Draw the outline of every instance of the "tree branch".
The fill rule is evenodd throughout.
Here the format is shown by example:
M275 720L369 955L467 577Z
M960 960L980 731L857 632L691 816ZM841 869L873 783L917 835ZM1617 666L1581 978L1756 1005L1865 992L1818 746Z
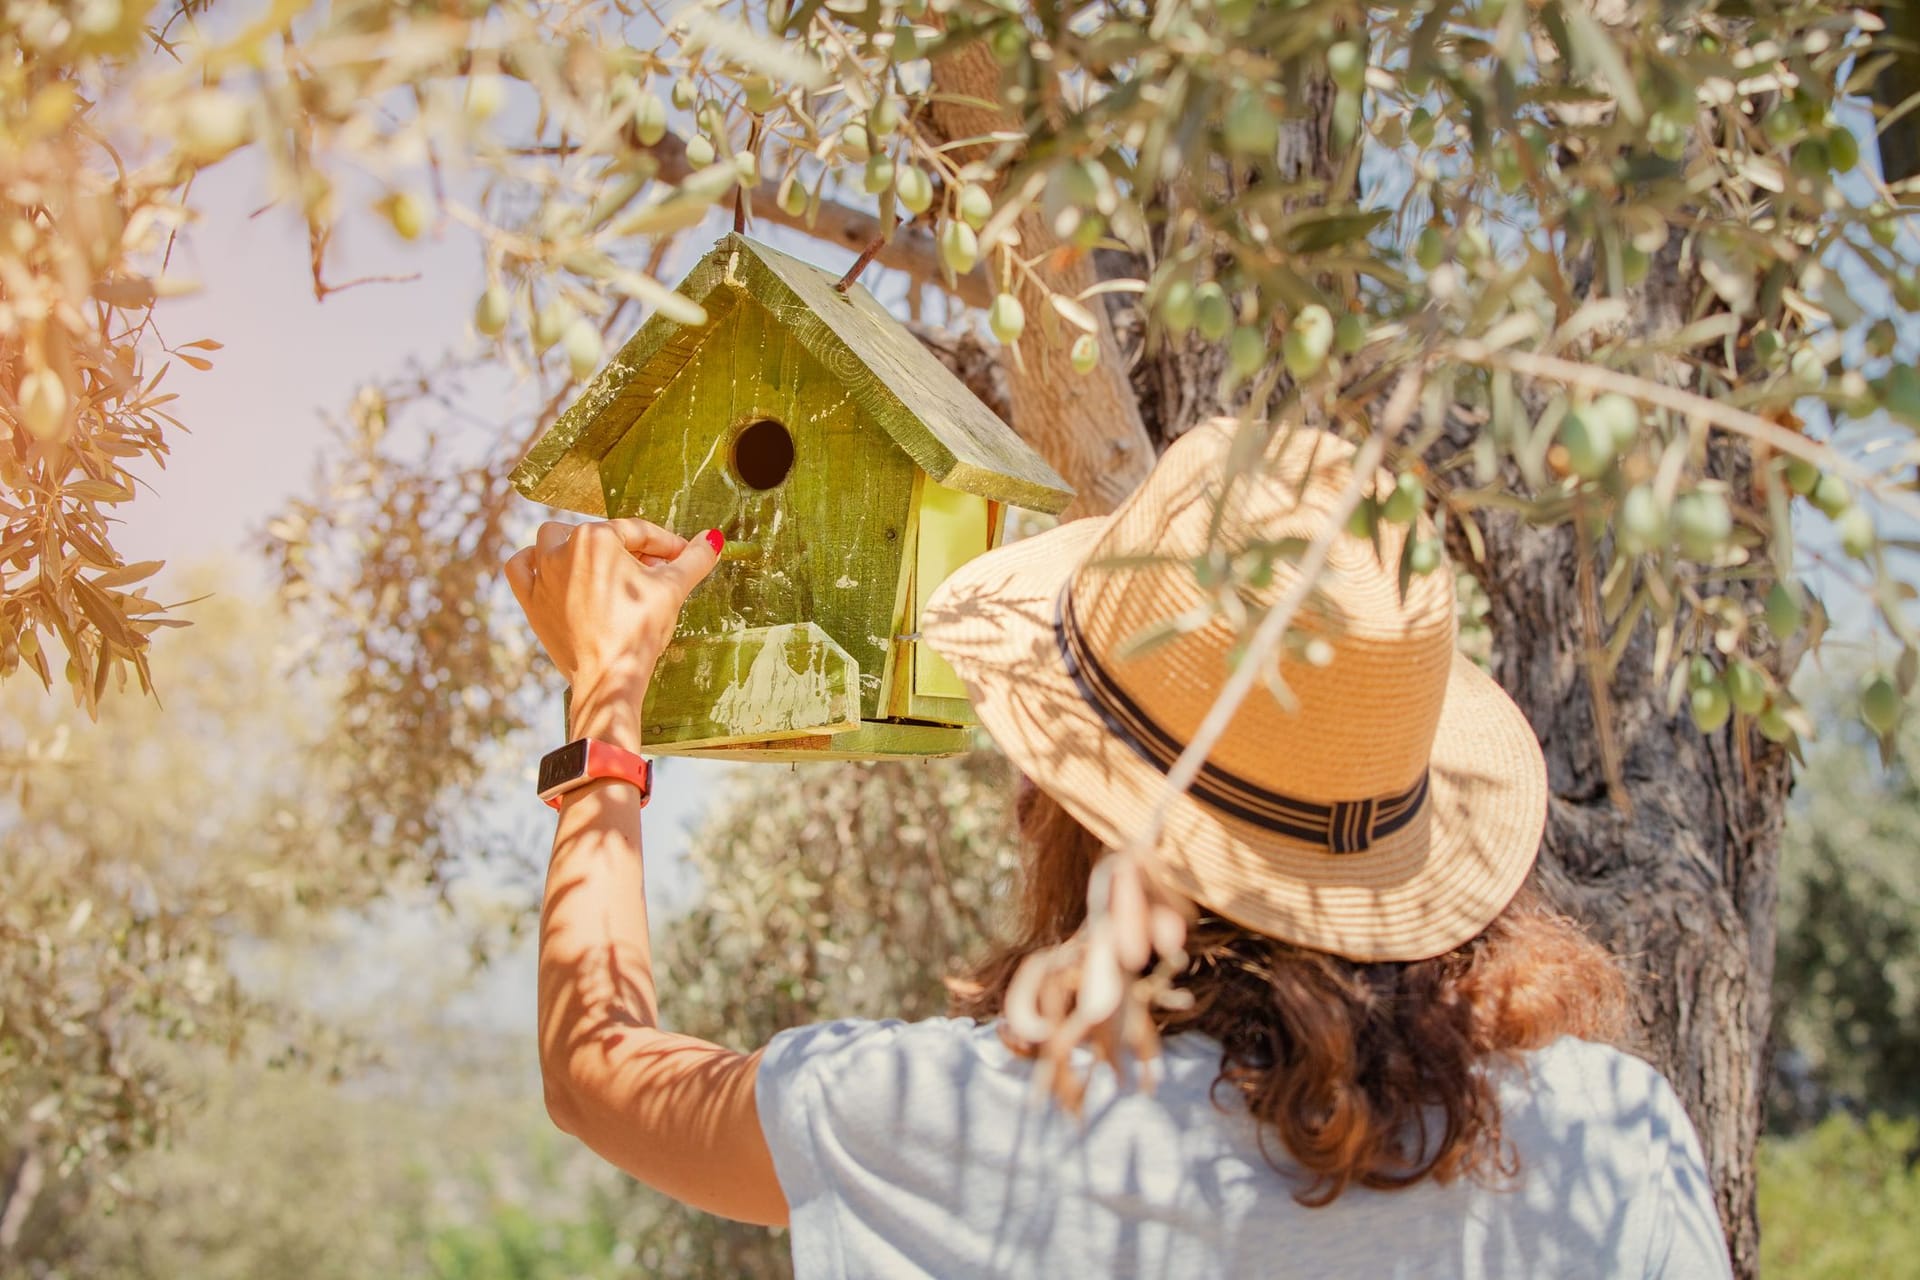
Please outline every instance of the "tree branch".
M796 216L783 210L778 199L778 183L768 178L755 186L750 203L755 218L803 232L808 236L859 253L882 235L881 221L871 213L824 199L816 208ZM875 259L885 267L903 272L919 284L939 287L969 305L984 308L992 301L992 290L984 271L978 268L949 282L933 235L918 227L901 227L883 246ZM670 134L646 149L659 163L659 177L676 182L692 172L682 140Z
M1119 344L1103 307L1097 310L1099 359L1092 371L1082 374L1071 367L1068 340L1058 333L1048 294L1076 297L1099 280L1089 254L1064 247L1038 210L1030 208L1015 219L1020 259L1032 269L1017 273L1013 286L1031 320L1006 365L1013 426L1077 491L1065 518L1110 513L1145 478L1156 458ZM1020 133L1025 124L1016 112L992 105L1001 101L1002 72L984 42L973 42L932 62L933 95L926 110L932 131L950 141ZM955 150L953 158L964 164L977 148Z

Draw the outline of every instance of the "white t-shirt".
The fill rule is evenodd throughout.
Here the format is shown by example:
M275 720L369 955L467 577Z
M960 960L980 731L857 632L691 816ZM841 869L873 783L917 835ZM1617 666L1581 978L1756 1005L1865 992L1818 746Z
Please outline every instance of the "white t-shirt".
M1731 1270L1695 1132L1668 1083L1645 1062L1613 1049L1567 1038L1529 1057L1526 1071L1503 1070L1497 1085L1506 1139L1517 1149L1521 1172L1506 1190L1465 1179L1390 1192L1349 1190L1327 1207L1305 1208L1291 1197L1302 1184L1268 1164L1258 1129L1231 1088L1212 1089L1221 1061L1217 1043L1190 1033L1167 1041L1161 1082L1151 1096L1096 1070L1079 1118L1032 1089L1033 1064L1006 1049L992 1024L937 1018L921 1023L844 1021L786 1030L771 1041L758 1070L758 1112L791 1213L791 1240L797 1278L1134 1277L1168 1280L1257 1276L1456 1277L1487 1280L1583 1277L1727 1277ZM1269 1131L1265 1149L1289 1169L1285 1147Z

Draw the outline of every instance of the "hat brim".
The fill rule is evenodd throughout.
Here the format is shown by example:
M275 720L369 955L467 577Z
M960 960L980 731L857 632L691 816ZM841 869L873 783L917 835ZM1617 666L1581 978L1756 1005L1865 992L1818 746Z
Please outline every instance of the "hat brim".
M1115 735L1080 694L1060 654L1055 629L1055 604L1069 577L1092 553L1109 520L1088 517L1009 545L967 563L940 587L922 617L921 633L968 684L980 720L1012 762L1109 847L1122 847L1148 826L1158 805L1167 804L1165 824L1152 852L1167 886L1245 927L1288 942L1361 961L1418 960L1446 953L1477 935L1510 902L1535 860L1546 819L1547 781L1539 744L1524 716L1498 685L1464 656L1455 655L1431 757L1429 795L1419 818L1361 852L1341 854L1257 827L1184 794L1168 798L1165 775ZM1312 749L1312 743L1275 741L1273 750Z

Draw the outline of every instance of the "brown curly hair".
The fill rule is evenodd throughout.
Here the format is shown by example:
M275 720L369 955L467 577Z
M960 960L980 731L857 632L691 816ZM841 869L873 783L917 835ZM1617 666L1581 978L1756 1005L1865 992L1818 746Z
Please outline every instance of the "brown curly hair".
M1440 957L1414 962L1360 963L1275 940L1202 910L1187 937L1188 966L1175 985L1191 995L1190 1007L1155 1011L1161 1034L1200 1031L1223 1046L1216 1086L1238 1091L1265 1138L1276 1136L1308 1179L1294 1197L1309 1206L1327 1205L1352 1185L1385 1191L1466 1176L1497 1182L1517 1173L1517 1156L1501 1139L1501 1117L1486 1066L1569 1036L1613 1042L1624 1034L1627 987L1618 962L1529 886L1477 937ZM1016 935L953 985L955 1013L987 1021L999 1015L1013 974L1026 956L1072 937L1085 918L1088 877L1104 851L1098 841L1053 799L1023 779L1016 807L1025 858Z

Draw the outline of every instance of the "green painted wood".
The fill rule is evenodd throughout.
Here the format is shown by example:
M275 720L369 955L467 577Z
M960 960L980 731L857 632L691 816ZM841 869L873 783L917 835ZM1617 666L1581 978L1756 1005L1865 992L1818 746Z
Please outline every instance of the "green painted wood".
M841 646L859 668L862 717L882 719L881 687L894 655L895 615L904 569L904 539L915 481L914 464L854 402L843 386L759 303L745 298L731 309L601 464L605 508L613 516L641 516L683 533L718 526L736 548L690 598L682 613L678 637L725 635L749 628L812 622ZM760 417L783 422L794 439L792 471L781 485L761 492L748 487L733 472L732 445L740 431Z
M768 763L802 763L812 761L858 761L909 758L934 758L964 754L974 748L973 732L967 728L868 721L853 731L829 736L753 744L735 744L713 748L647 747L650 754Z
M970 726L979 722L969 700L964 697L930 696L914 692L907 701L907 718L917 721L924 721L953 726Z
M658 661L643 706L643 741L649 751L781 738L835 735L859 728L857 663L818 626L805 622L744 629L723 634L679 636Z
M754 298L793 328L801 344L918 466L948 487L1052 514L1064 508L1073 495L1062 479L859 285L842 294L833 289L838 277L741 236L729 234L694 268L678 290L702 305L708 317L702 325L682 325L654 315L535 443L511 479L520 492L534 500L594 515L607 515L604 494L590 479L606 455L687 368L694 354L744 296Z
M863 287L856 285L842 294L835 287L839 276L737 235L731 238L744 252L736 272L754 296L794 327L804 344L844 381L858 402L932 478L947 487L1034 510L1057 514L1073 499L1072 490L1014 431L978 399Z
M991 502L977 495L958 491L929 481L922 485L915 518L916 532L913 578L914 624L908 629L917 633L928 600L956 569L988 551L992 525ZM948 663L931 646L916 643L912 659L912 684L914 697L965 701L967 689ZM929 718L914 709L910 718Z
M607 516L599 473L601 460L684 368L707 335L722 323L742 295L738 287L727 287L728 255L713 253L699 263L677 289L706 309L706 324L686 326L655 313L586 386L579 397L534 444L509 479L525 497L548 505L600 517Z

